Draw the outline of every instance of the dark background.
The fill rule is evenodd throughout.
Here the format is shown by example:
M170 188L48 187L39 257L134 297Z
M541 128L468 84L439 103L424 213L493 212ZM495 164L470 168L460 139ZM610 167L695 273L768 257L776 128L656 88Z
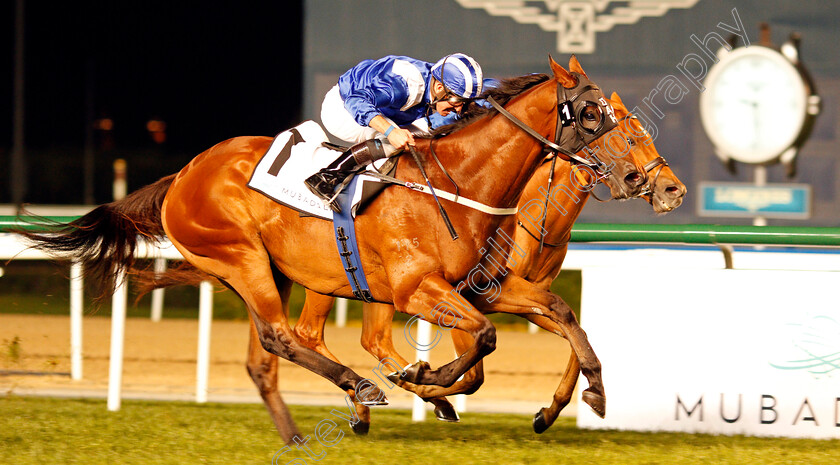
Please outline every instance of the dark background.
M601 203L590 200L578 218L578 223L695 223L752 224L752 218L707 217L699 215L701 181L753 183L754 167L741 163L734 175L719 161L701 123L699 108L700 93L692 86L679 104L665 104L662 95L650 97L659 82L668 75L683 77L675 67L688 53L703 54L691 40L692 34L702 38L709 33L722 31L718 23L735 24L732 10L736 10L752 45L759 41L759 25L763 22L770 26L772 43L782 45L794 31L802 34L801 57L813 77L823 105L812 134L798 156L798 174L789 179L780 163L766 169L769 184L796 183L810 185L813 193L810 219L769 219L769 225L840 226L840 110L840 2L781 0L700 0L687 9L673 6L687 2L667 1L660 4L673 7L660 16L648 15L631 24L617 24L607 31L596 33L594 52L576 54L591 79L608 92L617 91L631 110L648 98L662 107L665 116L655 121L660 133L654 144L689 190L681 207L665 216L656 216L648 204L640 200ZM557 30L543 30L536 24L518 22L506 14L489 14L483 7L491 4L490 0L480 2L461 0L305 0L304 43L303 117L317 120L324 93L335 83L339 75L361 60L391 54L406 55L432 62L453 51L465 52L480 62L485 76L498 78L549 71L547 58L550 53L561 65L567 63L571 52L559 50ZM616 0L608 2L589 2L597 11L598 22L619 14L619 10L634 6L629 0ZM518 4L548 14L561 2L527 0ZM779 124L785 124L784 115L779 115Z
M53 2L25 1L25 151L28 185L24 201L30 203L83 203L83 157L88 124L103 117L113 120L112 131L96 130L90 140L95 153L96 204L110 200L113 159L127 159L130 191L179 169L194 156L217 142L238 135L273 135L300 121L301 91L302 1L250 2L99 2L95 1ZM11 164L15 1L7 1L0 7L2 51L0 74L0 203L10 203L9 168ZM166 122L165 143L156 143L145 126L151 118Z
M317 119L321 100L340 74L363 59L398 53L433 62L453 50L468 53L480 62L487 76L502 77L547 71L547 54L564 63L570 54L558 50L558 34L452 0L312 0L223 3L140 1L105 2L25 0L26 4L26 188L25 202L75 204L85 202L84 175L85 135L91 121L108 116L114 121L113 131L95 131L89 140L95 161L95 204L111 200L112 162L119 157L128 160L128 189L133 190L180 169L194 156L221 140L238 135L273 135L306 119ZM840 225L840 160L837 149L840 138L840 59L837 49L840 38L840 3L781 0L701 0L690 8L673 8L660 17L653 16L597 34L597 51L578 56L592 78L608 91L618 90L629 107L638 106L664 76L677 73L675 66L686 54L699 52L688 36L716 31L720 22L732 24L735 7L753 43L758 40L758 24L769 23L774 44L782 44L792 32L802 33L802 57L813 76L824 105L812 135L800 154L798 175L788 179L781 164L768 167L768 182L809 184L813 189L811 218L807 220L771 220L771 224L834 226ZM693 91L680 104L667 106L667 116L657 123L661 133L655 144L690 190L681 209L657 218L644 202L589 203L579 220L583 222L751 223L751 218L711 218L698 216L700 181L752 183L753 169L743 163L733 175L716 158L699 120L699 93ZM11 177L12 75L15 2L0 2L0 193L0 203L11 202ZM154 143L145 124L154 117L166 122L166 142ZM603 13L626 6L625 1L614 1ZM547 9L545 2L530 1L525 3Z

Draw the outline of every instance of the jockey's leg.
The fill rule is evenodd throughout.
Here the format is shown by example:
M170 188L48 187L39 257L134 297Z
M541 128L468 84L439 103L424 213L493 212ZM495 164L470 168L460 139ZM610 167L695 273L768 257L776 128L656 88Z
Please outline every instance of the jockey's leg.
M305 180L306 185L310 191L323 200L336 212L340 212L340 207L334 202L335 190L347 177L373 162L386 157L385 146L380 139L371 139L355 145L343 153L329 165Z
M335 189L351 174L363 167L377 160L393 155L397 151L383 135L371 128L359 125L345 107L337 86L334 86L326 95L322 104L321 115L322 122L326 130L334 136L342 140L355 144L348 150L343 153L328 166L307 179L305 183L312 192L327 203L335 212L340 212L340 207L333 202L335 195Z

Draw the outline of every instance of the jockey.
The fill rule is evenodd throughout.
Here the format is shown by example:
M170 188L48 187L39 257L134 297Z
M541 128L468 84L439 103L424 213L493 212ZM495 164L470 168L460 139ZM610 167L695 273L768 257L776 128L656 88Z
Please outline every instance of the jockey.
M424 131L452 121L483 89L482 67L472 58L459 52L445 57L434 64L403 56L387 56L378 60L365 60L340 76L338 83L326 95L322 104L321 117L324 127L334 136L353 145L328 166L304 181L308 188L337 212L341 209L333 202L336 188L348 176L369 163L392 155L415 143L410 127ZM434 112L445 118L429 118Z

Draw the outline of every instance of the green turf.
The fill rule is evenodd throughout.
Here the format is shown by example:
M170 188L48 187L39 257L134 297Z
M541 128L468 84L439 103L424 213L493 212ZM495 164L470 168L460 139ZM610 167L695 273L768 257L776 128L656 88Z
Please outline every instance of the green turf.
M312 437L310 445L313 452L327 454L319 461L308 459L303 451L293 450L276 463L465 465L470 464L732 464L743 465L792 464L840 464L840 441L730 437L668 433L642 433L577 430L571 418L562 418L543 435L533 434L528 415L464 414L459 425L431 421L412 424L408 411L374 411L371 433L365 437L354 436L344 422L338 422L344 435L332 448L324 448ZM12 397L0 398L0 464L271 464L273 455L283 447L262 405L244 405L125 401L120 412L107 412L104 401ZM320 420L334 418L327 407L292 407L293 413L302 432L310 436Z

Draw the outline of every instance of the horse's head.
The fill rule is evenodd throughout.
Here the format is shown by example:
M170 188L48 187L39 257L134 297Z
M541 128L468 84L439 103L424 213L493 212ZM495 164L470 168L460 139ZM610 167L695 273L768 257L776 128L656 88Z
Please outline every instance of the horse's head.
M616 143L622 147L611 146L608 142L608 148L615 150L626 150L628 146L637 159L643 164L648 175L648 180L642 197L652 205L656 213L667 213L680 206L686 193L686 187L676 176L666 162L659 154L654 145L653 140L636 117L632 115L617 93L613 92L609 100L621 125L620 129L624 139L620 141L610 139L609 142Z
M606 145L611 137L619 133L613 130L619 125L613 108L607 100L600 88L589 79L576 57L572 56L569 62L569 72L549 57L551 67L558 86L558 117L556 138L561 146L570 147L586 159L600 166L590 175L592 181L601 180L610 187L612 198L617 199L625 199L641 194L647 180L643 167L629 151L614 152Z

